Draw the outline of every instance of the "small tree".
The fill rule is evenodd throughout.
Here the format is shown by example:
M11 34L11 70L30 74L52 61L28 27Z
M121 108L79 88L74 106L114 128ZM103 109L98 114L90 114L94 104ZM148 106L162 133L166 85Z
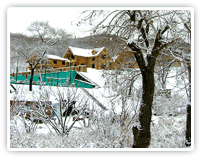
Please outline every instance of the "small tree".
M57 90L51 88L47 89L42 93L40 93L40 101L43 100L44 102L50 99L48 98L50 97L46 97L51 95L56 98L57 104L48 104L45 106L41 104L36 110L32 111L33 114L35 118L40 120L51 127L57 134L63 137L64 136L68 136L71 130L79 117L84 114L84 112L86 109L88 103L88 99L84 99L84 96L81 97L79 94L78 88L71 88L60 90L57 86ZM47 109L51 110L54 114L55 118L52 119L49 113L47 113ZM69 124L70 120L70 118L71 120L74 114L75 118L72 123ZM77 106L74 105L76 104Z
M90 117L89 111L87 110L89 103L89 99L85 95L80 92L78 88L74 88L44 87L42 91L36 92L35 93L29 92L32 95L28 98L34 101L28 101L29 103L25 99L21 93L15 95L12 106L11 115L12 118L17 115L21 117L20 118L24 128L21 128L28 133L32 133L36 131L38 123L44 123L50 131L51 133L55 133L60 136L65 137L63 136L68 136L74 125L82 115L82 118ZM50 101L50 97L54 98L54 102ZM20 90L24 93L23 89ZM23 98L23 101L19 99ZM73 119L73 121L70 120Z
M66 38L72 36L65 31L65 30L57 28L57 29L54 28L50 26L48 21L44 22L45 21L35 21L34 23L33 21L27 29L35 36L40 39L41 42L38 45L38 46L24 42L18 51L25 57L30 66L31 72L30 82L29 87L30 87L29 90L32 91L32 83L34 72L37 66L40 65L42 59L44 59L45 55L50 48L54 45L58 43L60 39L65 37Z
M36 68L40 63L41 61L44 57L47 51L46 47L41 47L35 48L37 47L31 46L26 44L26 46L21 46L21 48L17 50L25 57L25 58L29 64L31 71L30 81L29 86L29 90L32 91L32 84L34 72Z

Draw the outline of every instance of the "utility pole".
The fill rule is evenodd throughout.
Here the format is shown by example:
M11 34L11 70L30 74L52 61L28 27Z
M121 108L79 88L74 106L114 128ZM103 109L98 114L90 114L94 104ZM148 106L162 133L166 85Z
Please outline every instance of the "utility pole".
M18 63L19 57L19 53L17 51L17 61L16 74L16 81L17 83L18 70Z
M70 86L72 83L72 79L71 72L72 60L71 58L70 61Z

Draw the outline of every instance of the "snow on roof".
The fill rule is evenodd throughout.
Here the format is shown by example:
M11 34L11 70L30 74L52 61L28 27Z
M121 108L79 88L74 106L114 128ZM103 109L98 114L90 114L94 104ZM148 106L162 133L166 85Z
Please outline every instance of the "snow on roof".
M98 85L100 86L98 87L104 87L105 81L106 80L102 77L103 71L102 70L98 70L91 68L87 68L87 72L79 72L79 74L82 74L88 78L93 82Z
M88 103L94 103L94 99L93 101L84 91L86 91L91 95L98 100L99 103L103 104L106 109L110 108L108 107L107 106L109 102L108 98L105 98L102 94L102 90L100 90L96 88L87 88L83 91L82 89L84 88L68 87L63 87L47 86L43 86L42 85L41 90L39 86L33 85L33 91L29 91L29 85L26 85L16 84L15 87L16 88L18 93L10 93L10 100L29 101L46 101L44 100L50 101L53 103L58 103L58 101L62 95L63 96L65 100L68 96L66 95L69 94L77 101L77 104L80 104L81 102L85 102L85 100L89 100L90 102Z
M62 60L70 62L67 58L64 58L54 55L47 54L47 56L46 54L47 58L51 59Z
M90 49L86 49L80 48L69 46L69 47L74 55L87 57L91 57L99 55L99 54L104 48L105 47L100 48ZM97 53L93 55L92 52L94 49Z

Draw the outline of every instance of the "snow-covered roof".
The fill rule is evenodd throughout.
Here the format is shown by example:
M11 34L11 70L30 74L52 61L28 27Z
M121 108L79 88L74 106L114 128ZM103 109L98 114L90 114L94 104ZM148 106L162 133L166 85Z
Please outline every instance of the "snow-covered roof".
M102 76L103 73L102 70L99 70L91 68L87 68L87 72L79 72L79 74L81 74L88 78L89 79L91 79L89 80L93 82L91 83L96 83L94 84L98 85L98 87L104 87L105 83L105 80Z
M105 47L100 48L88 49L79 48L70 46L69 47L74 55L87 57L91 57L99 55L99 54L104 48ZM92 54L92 52L94 49L97 53L96 54Z
M96 99L96 101L101 108L107 110L105 109L109 109L109 107L107 107L109 100L102 95L102 91L98 91L100 90L96 88L86 88L84 91L84 88L68 87L63 87L47 86L43 86L42 85L41 90L39 86L33 85L33 91L29 91L29 85L25 85L17 84L15 85L14 85L17 90L18 93L10 93L10 100L29 101L49 101L53 103L58 103L61 93L64 98L69 97L65 95L67 94L71 94L72 97L76 100L78 104L82 102L86 102L84 100L92 99L88 101L94 101L90 103L94 103ZM87 94L86 92L87 90Z
M47 54L47 56L46 54L47 58L52 59L61 60L71 62L66 58L64 58L54 55Z

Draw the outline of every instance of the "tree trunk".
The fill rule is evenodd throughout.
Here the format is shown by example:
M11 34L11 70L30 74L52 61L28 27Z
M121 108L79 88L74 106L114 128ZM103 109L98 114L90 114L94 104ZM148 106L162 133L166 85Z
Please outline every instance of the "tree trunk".
M156 36L153 48L151 54L147 54L146 58L144 58L144 54L141 49L136 43L132 42L133 43L128 43L128 45L134 53L136 60L141 71L142 77L142 79L143 91L139 117L140 127L141 128L135 127L132 128L134 136L134 143L132 147L137 148L148 148L150 144L150 137L151 139L150 130L150 126L152 114L152 107L154 91L155 84L154 81L154 70L156 59L158 55L160 50L167 46L169 43L162 45L160 41L162 36L169 28L167 25L162 32L160 28ZM140 29L144 39L146 40L146 36L144 36L145 32L144 29ZM149 43L145 43L148 49ZM140 26L141 27L142 26L141 21Z
M29 91L32 91L32 82L33 80L34 70L35 69L31 68L31 73L29 87Z
M151 139L150 131L150 127L152 112L152 108L154 89L155 84L154 81L154 70L156 58L158 55L158 50L155 48L159 45L155 44L154 49L151 56L147 55L147 59L148 64L146 65L145 59L143 58L143 54L141 50L140 49L136 47L134 43L131 44L129 44L129 46L134 52L135 50L134 56L135 56L142 74L142 81L143 91L141 103L140 112L139 116L140 128L136 127L134 127L132 128L134 137L134 143L132 147L135 148L148 148L150 144L150 137Z
M142 97L141 105L140 109L139 120L140 124L140 128L134 127L133 126L134 141L133 148L148 148L150 144L150 139L151 137L150 132L150 128L152 112L152 108L154 89L154 70L147 67L145 67L146 69L142 71L143 92Z
M189 100L190 104L187 105L187 113L186 128L186 146L191 146L191 66L190 59L187 64L188 68L188 73L189 77L188 75L189 81L189 88L188 86Z
M186 128L186 141L185 145L187 146L191 146L191 106L189 103L187 106L187 113Z

